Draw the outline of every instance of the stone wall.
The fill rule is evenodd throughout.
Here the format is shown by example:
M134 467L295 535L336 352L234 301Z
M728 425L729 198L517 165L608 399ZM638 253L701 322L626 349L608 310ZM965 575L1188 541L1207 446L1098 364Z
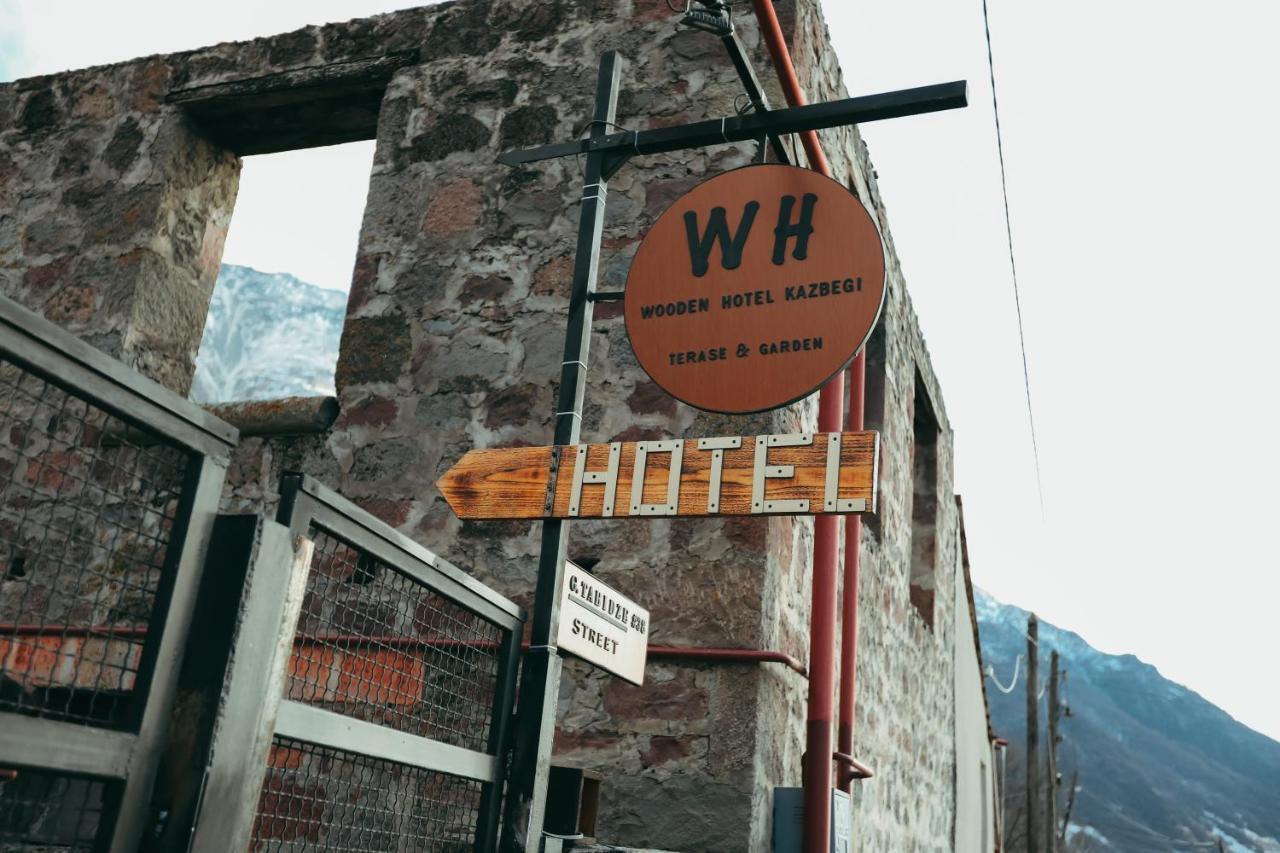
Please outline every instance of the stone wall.
M73 331L130 366L179 391L187 391L208 302L213 287L237 187L239 164L235 156L206 142L182 113L164 108L163 100L173 83L175 60L156 59L21 81L0 87L0 291Z
M510 171L493 163L498 151L577 136L590 114L597 56L615 48L627 59L618 125L661 126L732 113L739 86L717 38L675 27L664 0L467 1L0 86L0 279L3 290L179 391L185 389L235 192L239 153L365 136L378 139L337 373L340 416L328 432L294 439L246 439L231 470L226 505L233 510L272 508L280 471L302 468L524 604L529 598L537 556L536 523L459 523L432 486L438 475L469 448L549 442L573 253L580 174L573 158ZM881 513L864 528L857 752L878 774L854 795L858 850L947 850L952 840L954 797L953 654L957 616L952 595L932 596L925 619L912 603L913 419L922 392L939 422L935 572L953 565L958 525L951 496L950 430L909 299L865 148L854 128L822 133L833 169L876 212L889 253L890 283L870 410L882 413ZM607 773L601 835L611 842L686 850L767 850L773 786L799 783L807 682L785 666L651 663L642 689L571 662L561 688L557 753ZM806 660L812 523L803 519L652 520L575 523L570 556L597 559L600 576L650 606L655 644L775 649ZM639 369L626 339L619 303L596 308L583 439L597 441L814 429L814 399L765 417L726 417L697 412L666 397ZM749 162L751 145L639 158L611 180L599 288L619 291L641 236L671 201L706 176ZM816 0L778 3L810 99L837 98L845 93ZM355 120L326 126L325 111L296 113L313 134L285 140L262 104L302 104L349 98ZM739 31L776 103L780 102L753 20L740 9ZM362 125L372 91L381 108Z

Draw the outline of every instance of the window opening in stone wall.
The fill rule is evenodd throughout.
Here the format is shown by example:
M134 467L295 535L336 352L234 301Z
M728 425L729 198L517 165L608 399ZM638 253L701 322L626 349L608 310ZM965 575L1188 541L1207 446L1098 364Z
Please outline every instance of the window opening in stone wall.
M205 404L335 394L335 370L374 152L372 140L352 143L244 157L236 203L197 358L190 398Z
M886 454L884 428L886 373L886 319L883 315L873 330L865 346L864 412L863 429L881 433L881 453ZM881 535L881 521L879 513L871 513L863 516L863 528L870 531L878 540ZM883 478L887 476L885 465L881 464L879 470L881 494L885 494Z
M884 427L886 364L886 344L885 319L882 315L881 320L874 327L865 347L864 416L864 428L868 430L882 431Z
M938 469L937 458L940 427L926 388L918 371L916 371L913 398L913 436L911 456L913 479L911 525L911 568L909 593L912 604L928 626L933 628L936 581L938 498Z

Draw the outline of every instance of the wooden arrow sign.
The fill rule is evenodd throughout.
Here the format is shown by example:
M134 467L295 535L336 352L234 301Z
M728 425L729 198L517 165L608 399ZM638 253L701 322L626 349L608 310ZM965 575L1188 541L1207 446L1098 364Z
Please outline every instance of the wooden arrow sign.
M471 450L436 482L457 517L469 520L587 518L680 517L837 514L875 511L879 437L875 431L771 435Z

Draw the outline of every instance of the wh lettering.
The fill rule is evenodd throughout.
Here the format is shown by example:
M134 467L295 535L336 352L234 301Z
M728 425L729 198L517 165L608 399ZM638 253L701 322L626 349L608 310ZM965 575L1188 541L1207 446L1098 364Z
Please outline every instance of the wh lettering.
M722 268L727 270L738 269L753 224L760 207L759 201L750 201L745 206L737 227L731 235L725 208L719 206L712 208L705 230L700 231L697 212L689 211L684 214L684 219L693 275L697 277L705 276L709 270L712 251L719 243ZM794 238L795 242L790 256L797 260L806 260L808 240L814 229L812 224L814 208L818 199L815 194L807 193L802 196L797 221L792 221L796 200L796 196L788 195L782 197L774 237L772 261L775 266L786 263L788 242Z

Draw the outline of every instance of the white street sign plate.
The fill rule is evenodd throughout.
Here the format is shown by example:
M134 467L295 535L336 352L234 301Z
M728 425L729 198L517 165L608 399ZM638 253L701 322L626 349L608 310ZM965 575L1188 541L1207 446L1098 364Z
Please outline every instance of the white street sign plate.
M643 684L649 629L649 612L573 563L566 562L561 601L558 647L594 664L637 685Z

